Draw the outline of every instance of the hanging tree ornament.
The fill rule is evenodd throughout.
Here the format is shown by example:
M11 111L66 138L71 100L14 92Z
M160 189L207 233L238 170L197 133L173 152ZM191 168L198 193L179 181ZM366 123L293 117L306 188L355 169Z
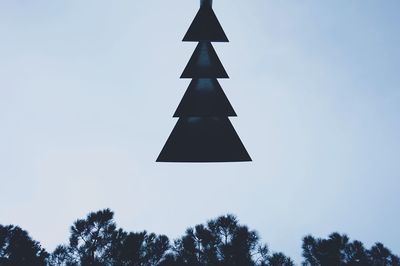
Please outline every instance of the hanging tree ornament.
M252 161L228 117L236 114L219 83L218 78L224 79L229 78L211 43L216 42L229 42L212 8L212 0L201 0L199 10L183 40L187 42L199 42L180 78L188 78L192 80L173 117L179 117L178 121L158 157L157 162L229 162Z

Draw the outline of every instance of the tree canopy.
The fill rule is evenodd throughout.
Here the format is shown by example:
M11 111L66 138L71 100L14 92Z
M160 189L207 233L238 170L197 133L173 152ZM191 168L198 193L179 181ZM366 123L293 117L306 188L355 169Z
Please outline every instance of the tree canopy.
M290 266L295 265L292 259L281 252L270 252L268 247L261 239L257 232L240 223L234 215L224 215L187 229L181 237L171 242L167 236L144 231L136 232L129 232L117 227L114 217L114 213L110 209L106 209L90 213L84 218L76 220L70 228L69 243L60 245L50 254L43 249L38 241L32 240L28 233L17 226L0 226L0 266L39 266L43 265L80 266L106 266L110 265L121 266ZM304 237L302 246L303 256L302 266L400 266L400 259L381 243L376 243L369 249L364 246L362 242L355 240L351 241L347 235L337 233L333 233L326 238L316 238L310 235Z
M10 225L8 226L4 226L0 225L0 266L17 265L46 265L46 260L49 254L40 246L39 242L32 240L28 233L17 226Z
M304 259L303 266L312 266L325 265L330 266L336 265L351 266L355 265L370 266L376 266L391 265L396 266L400 265L400 260L398 256L392 254L390 250L380 243L376 243L371 249L366 249L362 242L356 240L351 242L347 235L341 235L338 233L333 233L326 239L316 238L309 236L304 237L302 246Z

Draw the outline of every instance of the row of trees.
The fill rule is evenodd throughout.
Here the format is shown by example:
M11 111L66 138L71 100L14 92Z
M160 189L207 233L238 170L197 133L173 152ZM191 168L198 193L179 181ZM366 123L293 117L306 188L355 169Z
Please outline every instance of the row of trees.
M240 224L235 216L231 215L222 216L203 224L188 229L182 237L170 243L168 236L145 232L127 232L117 227L113 219L113 211L106 209L97 212L91 213L84 219L77 220L71 227L71 233L68 245L60 245L50 254L41 247L40 243L31 239L27 232L16 226L0 226L0 266L13 265L18 266L63 265L67 266L80 265L153 266L278 266L291 266L295 263L288 257L282 253L271 253L266 244L262 243L257 233L246 226ZM333 233L326 239L317 239L311 236L304 237L302 246L304 260L301 265L308 266L332 266L341 265L384 266L388 265L395 266L400 265L400 259L382 244L378 242L368 250L360 241L350 241L347 236Z

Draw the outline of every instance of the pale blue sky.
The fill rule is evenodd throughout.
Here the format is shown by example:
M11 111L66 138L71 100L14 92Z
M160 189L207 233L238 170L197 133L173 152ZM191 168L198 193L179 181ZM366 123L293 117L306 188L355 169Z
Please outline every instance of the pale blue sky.
M118 225L128 230L147 230L166 234L172 238L180 236L188 227L225 213L237 214L241 222L257 230L273 251L282 251L298 260L301 254L301 239L306 233L324 237L334 231L345 233L370 245L379 240L400 254L399 208L400 168L400 51L400 2L396 0L375 1L369 0L289 1L271 0L214 0L214 9L231 42L214 45L231 79L220 82L239 116L231 120L253 159L254 163L220 164L156 164L155 160L176 121L172 116L190 81L178 79L196 44L180 42L200 6L197 0L147 1L63 0L2 0L0 6L0 224L17 224L27 230L50 251L59 243L67 242L71 223L91 211L108 207L115 211Z

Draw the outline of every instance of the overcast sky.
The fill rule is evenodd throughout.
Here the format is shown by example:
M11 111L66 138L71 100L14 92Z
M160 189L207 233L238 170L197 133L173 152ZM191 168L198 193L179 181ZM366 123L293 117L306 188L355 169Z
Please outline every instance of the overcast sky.
M287 0L214 0L214 9L231 42L214 44L215 48L231 79L220 82L239 117L230 119L254 161L249 163L207 164L162 164L154 162L177 120L172 116L190 81L178 79L197 44L180 42L199 8L199 0L145 1L112 0L16 0L0 2L0 224L16 224L27 230L51 252L57 244L67 242L71 223L90 212L109 207L114 211L117 224L127 230L146 230L165 234L172 238L182 235L187 227L227 213L236 214L241 222L258 231L273 251L282 251L298 260L301 255L301 238L307 234L323 237L334 231L345 233L369 246L380 240L395 252L400 253L399 207L400 197L400 33L399 0L351 0L307 1Z

